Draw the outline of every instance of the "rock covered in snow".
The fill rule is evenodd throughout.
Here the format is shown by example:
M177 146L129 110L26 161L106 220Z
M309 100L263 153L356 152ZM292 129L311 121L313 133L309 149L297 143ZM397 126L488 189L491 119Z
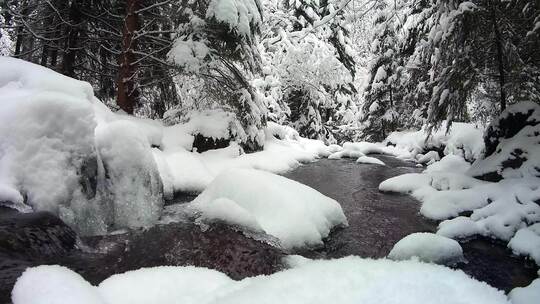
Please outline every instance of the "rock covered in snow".
M82 235L103 234L111 227L128 226L143 226L157 219L162 194L160 178L150 149L151 145L160 145L161 137L160 128L133 117L113 113L95 97L91 86L87 83L64 76L46 68L14 58L0 57L0 102L2 106L0 113L0 166L0 203L22 211L48 211L56 215Z
M158 267L133 271L113 276L104 281L97 287L93 287L69 269L56 266L43 266L27 270L17 282L13 294L13 304L37 304L90 303L94 304L111 303L119 304L174 303L196 304L229 303L297 303L322 304L333 303L340 304L353 303L376 304L384 303L391 304L447 304L451 303L474 304L509 304L508 300L504 293L491 287L485 283L474 280L464 273L440 266L412 261L396 262L384 259L376 260L349 257L335 260L304 261L293 268L272 274L235 281L216 271L204 268L188 267Z
M191 204L191 208L202 212L204 216L211 216L235 224L241 223L250 225L254 229L262 228L266 233L279 239L282 246L288 248L322 245L323 238L327 237L333 227L347 225L347 220L339 204L334 200L309 187L287 178L258 170L236 169L230 169L218 175L206 189ZM223 199L227 199L226 204L228 208L223 208Z
M429 262L439 264L454 264L464 260L462 248L457 241L438 235L431 233L414 233L407 236L396 243L387 257L393 260L407 260L416 257L425 262Z
M532 102L522 102L510 106L489 126L485 134L485 153L483 158L475 162L471 168L469 174L484 180L491 181L498 181L504 178L512 178L527 177L531 176L540 177L540 105Z
M57 214L72 214L62 218L72 224L88 221L81 213L92 213L96 206L89 202L95 194L95 172L90 168L96 168L96 153L94 145L94 130L96 126L93 105L97 101L89 84L66 77L43 67L13 58L0 57L0 102L2 106L0 113L0 165L2 171L0 178L0 199L6 206L6 200L11 202L11 206L23 211L28 211L28 206L37 211L47 211Z

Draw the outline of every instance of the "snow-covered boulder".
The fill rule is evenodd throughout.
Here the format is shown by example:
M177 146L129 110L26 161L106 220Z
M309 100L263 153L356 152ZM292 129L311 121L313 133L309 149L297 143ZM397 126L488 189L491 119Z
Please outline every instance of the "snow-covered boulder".
M335 226L347 225L347 220L338 202L305 185L277 175L257 170L239 169L230 169L218 175L206 189L191 204L191 208L202 213L202 216L223 220L235 224L245 224L256 230L261 229L268 234L278 238L283 248L289 248L322 245L323 240Z
M523 102L509 106L488 128L485 135L485 154L483 158L475 162L469 171L469 174L484 180L493 181L498 181L504 178L514 178L535 176L540 178L540 105L532 102Z
M113 113L95 97L90 84L64 76L46 68L14 58L0 57L0 177L0 203L24 212L35 211L48 211L58 216L80 234L88 235L105 233L110 227L144 226L157 219L162 202L162 186L150 147L161 145L161 126L129 116Z
M96 100L89 84L66 77L45 68L14 58L0 57L0 138L0 191L0 201L22 211L30 211L30 207L37 211L47 211L62 215L70 214L69 218L63 215L64 220L71 224L86 222L89 219L81 214L92 213L98 207L89 202L95 194L97 159L94 144L94 130L96 126L93 104Z
M413 261L403 261L397 262L384 259L374 260L355 257L347 257L341 259L329 260L303 261L291 269L271 274L235 281L219 272L205 268L189 267L157 267L127 272L110 277L94 288L69 269L57 266L42 266L27 270L18 280L13 293L13 304L37 304L90 303L139 304L156 303L165 304L182 303L189 304L266 303L345 304L349 303L382 304L448 304L452 303L471 304L510 304L504 293L483 282L476 281L464 273L441 266Z
M426 262L430 262L438 264L454 264L464 260L462 248L457 241L438 235L431 233L414 233L407 236L396 243L387 257L393 260L407 260L416 257L422 261Z

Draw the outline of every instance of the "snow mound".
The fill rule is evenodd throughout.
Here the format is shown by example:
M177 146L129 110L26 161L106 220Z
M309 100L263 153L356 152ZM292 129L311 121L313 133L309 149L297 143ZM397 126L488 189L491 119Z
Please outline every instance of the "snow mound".
M296 131L288 127L270 123L266 131L266 139L263 151L246 154L236 142L230 142L228 147L220 149L206 151L202 153L194 153L190 151L193 143L193 136L185 132L191 132L192 128L189 124L181 124L165 128L164 133L162 150L153 151L158 164L163 182L166 187L174 192L185 192L198 193L203 191L217 175L229 168L252 168L277 173L284 173L297 167L302 163L312 162L322 157L327 157L342 148L338 146L327 146L321 141L298 137Z
M525 287L518 287L513 289L509 294L509 298L513 304L537 304L540 299L540 278L536 279L527 286Z
M343 149L332 154L327 158L331 159L352 158L360 158L365 156L368 154L382 154L395 155L394 149L391 147L386 147L379 143L361 142L347 142L343 144Z
M361 156L355 161L358 163L368 164L372 164L383 165L384 167L385 163L384 162L376 158L372 157L365 156Z
M75 303L82 304L104 304L106 303L99 294L97 288L93 286L78 274L64 267L56 265L44 265L26 269L18 279L12 291L12 302L15 304L71 304Z
M442 151L446 155L455 155L460 156L468 161L474 161L480 157L484 148L483 139L483 130L474 124L453 122L447 133L447 124L443 123L439 128L429 133L426 127L422 128L421 130L401 131L391 133L382 144L395 146L398 157L406 159L422 159L422 163L433 163L439 159L439 155L431 154L427 155L426 153L438 151Z
M396 243L387 257L393 260L407 260L416 257L425 262L430 262L440 264L454 264L464 260L462 248L457 241L438 235L431 233L414 233L407 236Z
M94 146L94 131L95 125L93 103L95 99L89 84L71 79L39 66L15 58L0 57L0 102L2 106L0 112L0 197L4 204L23 211L30 211L29 205L35 211L47 211L58 214L63 210L74 211L76 205L85 206L88 212L92 207L86 196L92 196L81 185L83 167L88 163L95 162L96 154ZM22 197L27 197L23 203Z
M522 102L508 107L494 123L487 128L485 141L486 143L486 149L485 158L480 159L473 164L468 173L469 175L478 177L490 181L498 181L504 178L517 178L540 177L540 105L532 102Z
M339 204L334 200L325 196L309 187L281 176L257 170L241 169L230 169L218 175L206 189L192 202L190 207L201 212L205 216L209 216L238 224L239 223L247 223L252 228L262 228L266 233L279 239L281 244L285 248L323 245L323 238L327 237L333 227L347 224L347 220Z
M513 254L528 256L532 258L536 263L538 265L540 265L540 223L538 223L527 227L519 229L517 232L507 245L515 253Z
M260 231L264 231L261 227L257 220L251 213L235 202L226 198L219 198L212 201L195 205L192 205L195 211L200 212L200 216L197 220L208 221L220 220L232 225L235 225L247 228L257 232Z
M354 303L375 304L385 303L390 304L445 304L449 303L472 304L510 304L504 293L469 277L465 273L440 266L416 261L399 261L362 259L358 257L347 257L342 259L330 260L302 261L293 268L269 275L234 281L219 272L203 268L187 267L160 267L136 270L113 276L103 282L95 289L90 289L88 282L84 285L86 293L82 292L70 303L103 303L128 304L158 303L162 304L183 303L188 304L269 303L350 304ZM51 304L66 303L62 297L51 298L39 296L49 292L53 294L73 294L73 290L64 289L70 284L69 275L79 285L79 276L64 268L62 273L51 273L55 266L41 266L38 271L26 271L16 284L13 296L14 304L22 304L47 303ZM60 276L63 280L59 281L54 278Z
M224 274L217 271L204 268L198 268L190 266L186 267L181 267L161 266L163 267L144 268L122 274L114 275L99 284L99 292L108 303L121 304L139 304L158 303L162 304L173 303L207 303L211 302L223 287L230 287L234 281Z
M464 173L468 171L471 165L461 157L456 155L447 155L438 161L433 163L428 166L424 172L427 173L437 172L437 171L441 172Z

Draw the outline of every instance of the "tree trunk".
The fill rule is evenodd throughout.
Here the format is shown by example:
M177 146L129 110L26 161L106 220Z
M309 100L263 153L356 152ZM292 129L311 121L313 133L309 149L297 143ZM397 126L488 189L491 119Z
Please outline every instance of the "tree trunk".
M495 5L492 1L490 1L491 9L492 21L494 29L496 49L497 53L496 57L499 76L500 102L501 112L506 109L506 91L505 93L506 77L504 67L504 61L503 52L502 39L501 35L497 21L497 17Z
M136 40L134 39L134 35L139 26L138 17L136 13L139 7L139 0L126 0L126 16L124 20L123 28L122 51L119 60L119 74L117 82L118 89L117 96L117 105L128 114L133 114L135 105L138 97L138 90L136 84L136 79L137 69L135 65L136 57L134 51L136 48Z
M76 0L71 3L69 15L69 19L73 26L67 25L67 39L65 43L65 50L64 55L62 61L62 66L61 70L62 74L72 77L74 77L75 73L74 69L77 51L80 28L80 25L82 18L79 6L79 1L81 0Z

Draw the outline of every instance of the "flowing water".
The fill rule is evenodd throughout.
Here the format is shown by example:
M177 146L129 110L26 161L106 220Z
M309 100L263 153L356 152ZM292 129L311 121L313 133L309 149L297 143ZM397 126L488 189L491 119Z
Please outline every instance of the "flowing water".
M416 232L435 232L437 223L422 217L419 213L420 203L408 195L380 192L377 187L383 180L402 174L422 171L412 163L406 162L388 156L374 155L384 162L386 166L358 164L352 160L331 160L325 159L301 167L287 174L287 177L303 183L340 202L349 222L349 227L333 232L325 243L325 247L315 251L302 252L305 256L317 258L336 258L352 255L374 258L386 257L395 243L407 235ZM461 263L455 266L468 274L497 288L508 291L517 286L526 286L537 277L537 267L531 262L513 256L504 244L487 239L479 238L461 243L467 263Z
M26 215L0 208L0 303L9 303L11 289L16 279L26 267L44 264L57 264L64 265L78 272L93 284L97 284L112 274L140 268L162 265L192 265L213 268L224 272L236 279L254 275L271 273L282 269L280 261L285 253L265 242L256 241L244 232L219 224L202 229L192 223L180 223L156 226L150 229L132 231L121 234L83 239L84 247L71 230L49 213L39 213ZM437 224L424 218L418 213L420 203L407 195L378 192L378 184L388 178L401 174L420 171L414 164L405 162L392 157L377 155L387 166L358 164L352 160L322 160L299 167L284 176L310 186L340 202L349 222L349 227L333 231L327 239L323 248L294 252L312 258L336 258L352 255L373 258L385 257L395 243L408 234L416 232L434 232ZM527 285L537 277L535 265L520 258L513 257L505 245L485 239L475 239L462 244L467 262L455 266L477 279L484 281L497 288L508 291L514 287ZM191 201L193 195L175 197L175 203ZM76 241L83 250L73 248Z

